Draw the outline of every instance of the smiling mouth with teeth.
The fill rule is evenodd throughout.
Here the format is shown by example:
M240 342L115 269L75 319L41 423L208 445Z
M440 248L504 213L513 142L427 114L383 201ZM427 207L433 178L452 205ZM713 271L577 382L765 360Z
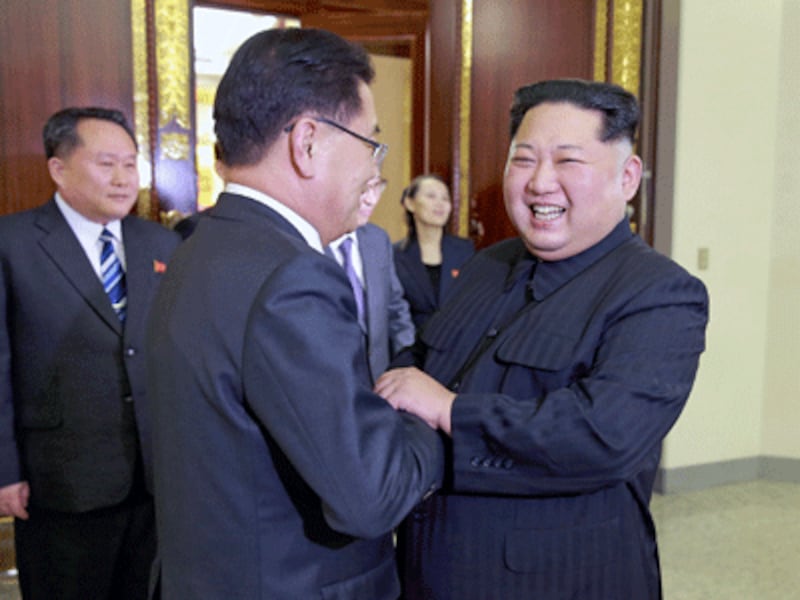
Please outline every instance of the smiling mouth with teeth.
M567 210L561 207L555 206L531 205L531 211L536 219L545 220L554 220L563 214Z

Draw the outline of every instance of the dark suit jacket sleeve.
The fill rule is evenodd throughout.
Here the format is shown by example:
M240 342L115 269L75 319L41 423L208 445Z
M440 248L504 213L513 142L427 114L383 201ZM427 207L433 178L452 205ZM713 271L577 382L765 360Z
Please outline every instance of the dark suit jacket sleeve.
M585 290L590 299L580 308L555 294L524 318L496 349L492 360L478 361L470 393L458 394L453 410L454 487L460 491L497 494L540 494L583 493L629 479L657 458L661 442L678 417L689 394L705 342L708 300L703 283L676 268L664 271L636 294L610 294L611 298L599 298ZM479 379L500 381L491 392L481 393Z
M14 432L14 413L11 374L11 354L7 302L7 291L4 273L4 265L0 263L0 487L15 483L20 481L20 468Z
M372 538L391 530L425 494L440 484L443 467L443 448L437 434L418 420L397 412L365 385L369 381L352 292L337 263L305 252L279 267L264 284L252 311L244 346L243 373L245 393L256 415L284 451L292 465L321 499L326 519L333 528L357 537ZM269 390L269 402L261 402L261 390Z

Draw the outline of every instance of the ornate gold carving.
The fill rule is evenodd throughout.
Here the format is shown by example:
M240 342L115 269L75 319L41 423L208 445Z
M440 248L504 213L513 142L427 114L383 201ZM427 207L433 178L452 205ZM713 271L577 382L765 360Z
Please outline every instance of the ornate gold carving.
M160 151L163 158L174 160L187 160L190 156L190 149L189 134L180 132L162 132L160 136Z
M473 33L473 0L463 0L462 7L461 40L461 59L459 123L459 198L458 233L462 236L467 236L469 232L470 187L469 183L470 175L470 127L471 105L471 77Z
M197 104L201 104L206 106L213 107L216 91L216 87L211 87L204 85L196 85L196 100Z
M605 81L607 72L608 30L608 0L597 0L595 7L595 28L594 51L594 74L593 76L595 81Z
M152 169L152 162L150 156L149 109L147 46L146 19L146 0L131 0L131 20L132 34L134 127L136 134L139 155L140 171L143 167ZM150 181L152 181L152 172L146 173L140 173L141 180L148 183L140 190L137 208L137 213L141 216L146 217L150 216L151 204Z
M179 222L190 215L177 210L178 209L173 209L168 211L163 211L163 210L159 212L159 221L165 226L171 229Z
M214 169L215 160L214 153L215 136L213 130L213 106L218 80L211 81L199 76L196 80L196 89L195 93L196 103L196 129L195 134L196 138L195 161L196 166L198 191L197 202L198 208L214 205L217 196L222 188L222 183Z
M158 109L159 129L173 123L185 130L191 129L190 78L190 61L189 10L190 0L155 0L156 58L159 104Z
M613 35L611 81L621 86L638 97L639 93L642 38L642 22L643 4L642 0L615 0L613 6Z

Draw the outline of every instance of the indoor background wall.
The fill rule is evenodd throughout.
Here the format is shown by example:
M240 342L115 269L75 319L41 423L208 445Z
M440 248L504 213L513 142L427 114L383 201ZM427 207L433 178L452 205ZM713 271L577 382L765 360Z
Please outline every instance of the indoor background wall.
M673 217L672 226L672 257L705 280L711 296L711 316L706 347L695 388L684 413L667 440L662 465L668 471L691 466L716 464L716 471L702 471L705 482L745 479L764 473L765 457L800 459L800 370L797 365L800 353L800 205L798 201L800 130L797 103L800 92L799 52L800 0L684 0L680 3ZM780 476L800 481L800 463L791 460ZM698 271L699 248L709 249L709 269Z
M133 85L132 78L130 0L0 0L0 216L42 204L52 195L54 188L47 172L41 137L42 128L49 115L67 105L100 105L120 108L133 121Z
M385 229L394 242L406 236L406 228L403 210L400 203L401 192L416 173L411 173L410 151L411 87L412 68L410 59L398 57L372 55L377 77L372 85L381 132L380 139L389 145L389 150L381 172L388 182L386 189L370 220Z
M800 0L785 0L781 20L777 118L777 132L774 175L775 199L772 214L771 247L769 261L769 291L767 311L767 346L765 360L765 393L762 452L767 455L800 459L800 345L800 102Z

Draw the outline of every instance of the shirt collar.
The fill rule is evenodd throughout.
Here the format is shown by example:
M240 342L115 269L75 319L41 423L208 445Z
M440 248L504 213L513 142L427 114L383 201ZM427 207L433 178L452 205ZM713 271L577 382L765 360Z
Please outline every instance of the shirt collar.
M351 231L341 236L330 243L330 247L334 248L338 248L344 240L348 238L353 241L353 247L357 247L358 241L355 231Z
M540 261L536 269L533 281L533 297L537 302L541 301L574 277L634 235L630 228L629 220L625 218L604 238L595 245L576 255L563 260L551 262Z
M78 238L96 241L104 228L109 230L116 240L121 241L121 220L116 220L110 221L104 225L93 221L87 218L76 210L64 200L60 194L56 191L55 196L55 201L65 220Z
M261 192L250 187L235 183L227 183L224 190L229 193L245 196L261 203L267 206L285 218L291 225L295 227L310 247L323 254L324 251L318 231L306 220L297 213L279 201Z

